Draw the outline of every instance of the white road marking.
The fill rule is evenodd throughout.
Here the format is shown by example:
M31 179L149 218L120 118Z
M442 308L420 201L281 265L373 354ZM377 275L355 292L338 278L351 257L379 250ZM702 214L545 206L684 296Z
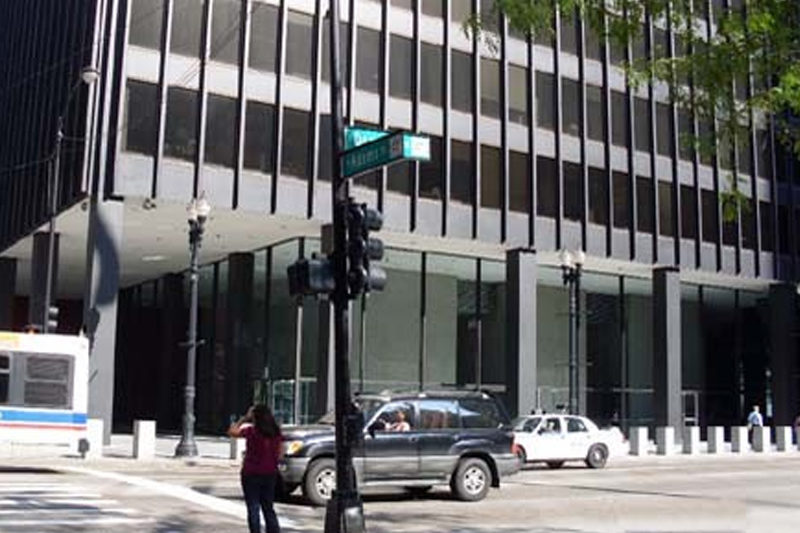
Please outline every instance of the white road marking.
M18 527L25 526L50 526L61 525L71 527L75 527L76 524L85 525L126 525L139 524L153 522L153 519L147 518L104 517L94 518L80 517L82 518L38 519L10 520L0 522L0 525L8 527L14 526Z
M17 509L4 509L0 510L0 516L19 514L34 510L36 515L64 513L66 511L75 511L84 512L84 509L75 509L74 507L62 508L57 507L39 508L28 508L24 507ZM134 515L140 513L137 510L129 508L108 508L100 510L100 509L95 511L112 514L119 514Z
M85 468L73 467L67 467L62 470L70 472L123 482L158 493L177 498L194 504L203 506L214 511L241 519L246 519L246 509L243 502L235 502L201 493L189 488L128 475ZM290 528L296 528L300 527L294 521L282 516L278 516L281 527Z

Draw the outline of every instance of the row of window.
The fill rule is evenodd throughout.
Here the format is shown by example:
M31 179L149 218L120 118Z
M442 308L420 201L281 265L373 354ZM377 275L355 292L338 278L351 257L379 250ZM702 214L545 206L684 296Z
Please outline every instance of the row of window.
M625 148L628 139L627 98L624 93L612 91L609 111L601 87L587 85L587 138L606 143L605 115L611 113L611 143ZM257 2L253 7L253 24L250 66L258 70L275 71L277 62L278 9L272 5ZM313 70L313 17L290 10L288 20L286 73L311 80ZM359 26L357 30L359 43L356 53L356 85L358 89L378 94L382 92L381 37L378 31ZM389 72L389 95L410 100L414 94L414 44L412 40L392 33L390 43L392 67ZM422 42L420 65L420 101L436 106L443 106L443 48ZM453 109L470 113L474 108L473 55L452 49L451 54L451 101ZM200 21L198 2L176 0L174 18L180 21L173 30L171 50L177 54L199 49ZM480 74L481 114L499 119L502 113L501 96L501 62L481 57ZM528 103L529 69L516 65L508 65L508 120L528 127ZM161 30L140 21L149 14L158 13L161 0L137 0L131 22L131 43L158 48ZM580 86L578 81L562 77L561 100L563 134L580 135ZM537 126L555 130L555 90L553 74L536 72ZM655 106L656 152L670 158L674 152L672 110L668 104L657 102ZM649 151L651 143L651 124L650 101L636 97L632 109L635 120L633 141L636 150ZM222 61L238 63L238 34L233 38L228 31L213 30L211 58ZM216 0L214 7L214 28L232 28L238 32L239 2ZM689 113L681 112L678 118L677 152L680 159L691 160L694 150L689 140L692 136L692 123ZM757 130L758 175L767 176L769 143L766 131ZM744 175L753 172L753 162L749 139L739 139L738 168ZM349 77L348 24L342 23L342 45L345 80ZM724 169L729 170L733 167L730 148L720 148L719 164ZM328 53L323 52L322 80L330 79ZM323 48L327 50L329 41L328 28L326 24L323 28ZM712 164L711 156L703 151L700 155L702 164ZM700 131L710 131L710 126L703 124Z
M164 155L193 162L197 154L198 95L195 91L172 87L168 92ZM125 150L151 155L155 154L157 134L157 85L129 80L127 89ZM275 172L276 130L275 106L248 100L245 109L245 133L243 141L243 167L268 174ZM208 117L206 131L205 162L230 167L234 166L237 108L236 99L210 94L208 98ZM309 179L314 155L311 113L286 107L283 128L284 141L281 163L281 174ZM471 205L475 200L474 143L452 140L451 145L451 171L450 200ZM499 209L502 204L503 179L501 150L496 147L480 145L480 203L482 207ZM530 211L530 175L528 154L511 150L509 154L508 198L510 211L525 213ZM538 155L536 162L537 212L540 216L557 217L559 204L558 171L555 160ZM443 143L441 137L431 136L431 161L420 164L419 193L422 198L441 199L444 195ZM584 207L582 168L577 163L563 162L563 214L566 219L580 220ZM608 182L605 172L598 168L588 168L589 195L588 216L590 222L605 225L609 223ZM637 211L636 229L652 233L655 229L655 192L653 179L637 176L635 180ZM619 228L630 228L632 220L629 202L631 181L626 173L614 172L612 177L613 225ZM674 237L673 204L673 189L670 181L657 181L659 234ZM712 191L703 190L701 194L702 240L716 243L718 232L718 199ZM697 208L693 188L681 184L680 191L682 238L697 238ZM387 189L409 195L413 184L411 163L399 163L388 168ZM754 205L742 209L743 244L747 249L755 246ZM330 144L320 141L318 167L320 180L330 181ZM723 238L724 244L735 244L737 232L736 224L724 224ZM331 122L329 115L321 115L319 139L329 139ZM374 173L357 179L362 185L375 188L379 181ZM766 215L761 229L771 234L770 218ZM764 248L769 249L773 239L764 237ZM130 115L131 108L138 110L135 118ZM769 208L762 208L762 213L769 213Z

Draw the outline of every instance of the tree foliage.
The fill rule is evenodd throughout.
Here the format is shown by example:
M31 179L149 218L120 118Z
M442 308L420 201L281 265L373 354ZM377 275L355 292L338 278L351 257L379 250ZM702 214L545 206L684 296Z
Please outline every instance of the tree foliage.
M693 113L699 127L696 135L681 135L681 142L690 143L701 153L719 154L723 157L733 157L737 140L748 136L751 125L765 125L772 120L780 146L787 152L800 156L800 2L795 0L649 0L495 0L493 17L500 13L505 14L510 28L529 35L552 34L557 12L562 19L577 14L591 32L607 37L608 45L627 52L624 65L629 83L635 87L650 83L661 83L667 86L673 100L681 108ZM651 42L648 58L632 58L632 45L648 37L650 26L673 32L674 44ZM474 15L465 25L465 31L474 35L491 38L483 15ZM729 178L734 213L740 201L739 184L743 177L732 174Z

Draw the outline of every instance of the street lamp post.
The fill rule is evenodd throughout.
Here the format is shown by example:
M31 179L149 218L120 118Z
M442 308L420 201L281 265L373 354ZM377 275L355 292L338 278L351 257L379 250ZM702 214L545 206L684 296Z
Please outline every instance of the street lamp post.
M58 207L58 191L60 187L60 164L62 145L64 138L64 124L69 105L78 88L82 83L90 86L96 82L99 76L99 71L93 67L84 67L81 72L80 79L75 82L70 89L62 112L57 119L57 128L53 161L53 171L49 184L49 219L48 236L47 267L45 285L45 294L42 308L41 325L43 333L49 333L49 316L54 282L53 278L55 247L55 223Z
M573 414L578 414L579 408L579 367L578 360L580 316L580 304L579 300L580 288L580 280L585 259L585 254L581 249L574 253L563 249L560 253L560 261L563 283L568 286L569 300L569 394L568 413Z
M198 300L199 262L198 258L203 236L205 223L211 211L211 206L202 194L199 198L193 198L187 207L189 230L190 258L190 288L191 294L188 337L186 343L187 349L186 382L184 390L185 407L183 418L181 439L175 450L175 457L194 457L198 455L194 432L195 428L195 416L194 412L196 364Z

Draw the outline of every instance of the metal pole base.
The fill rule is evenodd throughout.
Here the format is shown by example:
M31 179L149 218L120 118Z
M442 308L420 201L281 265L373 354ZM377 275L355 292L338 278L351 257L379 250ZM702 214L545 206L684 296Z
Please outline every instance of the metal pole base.
M363 504L360 498L356 495L350 498L340 499L334 494L333 498L327 502L324 529L324 533L365 533L366 531L363 510Z
M175 457L194 457L198 456L198 451L196 443L192 440L184 440L183 437L176 447L175 452Z

